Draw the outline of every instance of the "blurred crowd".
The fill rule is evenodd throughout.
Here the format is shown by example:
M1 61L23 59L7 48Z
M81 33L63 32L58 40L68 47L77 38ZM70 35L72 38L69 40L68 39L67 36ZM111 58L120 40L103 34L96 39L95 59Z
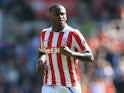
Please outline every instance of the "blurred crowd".
M122 93L122 91L124 91L124 54L124 38L123 23L120 23L123 25L120 27L118 27L116 23L110 22L106 23L103 23L102 27L101 28L98 32L88 39L88 42L94 54L95 58L94 64L86 64L82 66L84 66L84 70L79 70L82 72L80 73L85 73L80 75L83 77L81 79L83 84L83 88L86 89L84 93ZM89 92L86 92L87 91Z
M83 4L80 6L75 6L80 9L77 11L77 15L68 18L68 24L75 27L81 29L80 24L84 25L86 21L89 23L91 22L93 26L90 26L90 31L91 35L86 39L92 50L95 57L94 63L79 62L79 69L81 76L81 84L83 93L122 93L124 90L124 30L124 24L120 16L120 6L124 3L123 0L77 0L77 4ZM35 15L30 6L25 0L0 0L0 13L2 13L3 17L1 21L3 23L2 27L4 31L1 32L0 39L0 93L40 93L40 89L42 85L42 76L37 74L35 69L37 55L38 43L38 37L40 32L43 27L48 27L49 23L48 19L40 19ZM100 23L104 23L100 27L96 27L96 29L92 30L96 23ZM86 13L82 13L83 8L82 5L85 5L87 9ZM119 20L119 24L118 22L108 22L108 20ZM87 20L81 17L84 15L87 15ZM84 32L82 28L81 31L85 35L85 30ZM89 26L88 29L89 31Z

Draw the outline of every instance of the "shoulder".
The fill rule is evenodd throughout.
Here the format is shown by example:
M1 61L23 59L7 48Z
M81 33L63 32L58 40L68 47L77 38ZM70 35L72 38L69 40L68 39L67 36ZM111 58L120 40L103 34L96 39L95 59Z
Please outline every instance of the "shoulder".
M48 32L50 32L52 28L50 26L49 28L45 28L41 30L40 34Z
M68 25L67 25L64 30L66 30L68 33L68 31L74 33L81 32L79 30Z
M79 29L74 28L70 26L68 26L68 31L69 31L74 34L77 35L78 35L82 34Z
M49 28L45 28L40 32L50 32L52 28L50 27Z

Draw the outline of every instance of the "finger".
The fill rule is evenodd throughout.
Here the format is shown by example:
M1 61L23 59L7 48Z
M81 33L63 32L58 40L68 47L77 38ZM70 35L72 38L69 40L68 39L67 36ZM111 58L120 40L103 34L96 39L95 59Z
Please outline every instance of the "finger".
M62 40L61 46L65 45L64 44L64 42Z

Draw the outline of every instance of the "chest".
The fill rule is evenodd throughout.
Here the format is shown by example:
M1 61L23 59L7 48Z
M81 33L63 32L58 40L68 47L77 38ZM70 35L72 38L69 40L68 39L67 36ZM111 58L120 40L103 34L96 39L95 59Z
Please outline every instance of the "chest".
M68 46L69 43L72 43L70 41L72 38L69 39L69 33L65 32L67 33L63 32L58 33L56 32L49 32L51 33L46 33L45 37L43 41L44 47L47 48L51 48L51 47L55 48L59 48L62 44Z

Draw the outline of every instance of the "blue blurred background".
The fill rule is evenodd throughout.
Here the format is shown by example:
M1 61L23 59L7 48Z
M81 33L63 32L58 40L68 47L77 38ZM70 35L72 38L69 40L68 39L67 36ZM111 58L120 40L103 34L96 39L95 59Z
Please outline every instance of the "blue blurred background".
M40 93L40 89L42 85L42 76L38 75L35 68L36 62L37 53L38 45L38 40L39 34L42 29L50 26L50 23L48 19L48 10L51 5L57 3L63 4L67 8L68 14L68 24L73 27L79 29L83 34L92 50L95 57L94 63L79 62L79 70L81 74L81 81L82 93L124 93L124 30L124 0L0 0L0 93Z

